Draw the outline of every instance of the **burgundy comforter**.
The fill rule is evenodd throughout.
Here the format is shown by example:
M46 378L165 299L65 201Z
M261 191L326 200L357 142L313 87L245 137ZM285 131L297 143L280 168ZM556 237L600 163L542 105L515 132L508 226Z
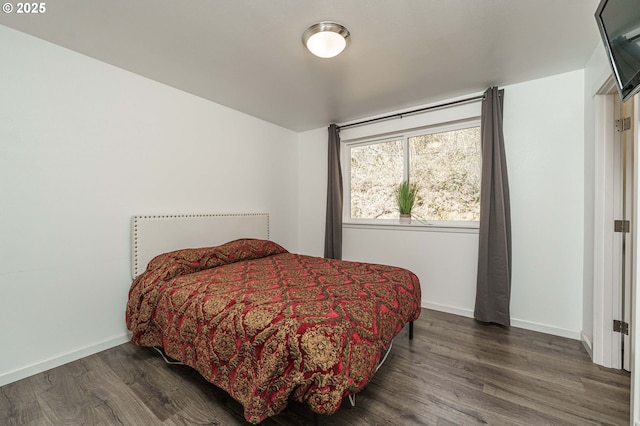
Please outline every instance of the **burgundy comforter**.
M338 409L344 396L361 391L372 377L384 351L407 322L417 319L420 313L421 294L418 278L409 271L398 267L335 260L292 254L272 241L243 239L212 248L186 249L160 255L150 262L146 271L135 279L130 290L126 321L135 345L161 347L170 356L196 369L210 382L225 390L244 406L246 420L256 423L283 410L290 398L307 403L314 412L330 415Z

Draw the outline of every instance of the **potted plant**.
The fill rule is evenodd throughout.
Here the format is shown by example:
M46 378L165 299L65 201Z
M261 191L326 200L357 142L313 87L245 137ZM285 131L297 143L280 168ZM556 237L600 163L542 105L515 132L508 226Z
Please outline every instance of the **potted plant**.
M400 215L400 223L411 223L411 213L414 205L418 198L418 187L416 183L410 183L407 181L403 181L398 186L396 192L396 198Z

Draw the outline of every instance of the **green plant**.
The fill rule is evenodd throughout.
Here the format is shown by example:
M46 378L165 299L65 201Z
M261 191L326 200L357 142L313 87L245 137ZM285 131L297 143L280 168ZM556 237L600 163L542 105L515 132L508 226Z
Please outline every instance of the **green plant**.
M418 199L418 187L416 183L410 183L407 181L402 181L398 186L396 192L396 198L400 214L411 214L414 205Z

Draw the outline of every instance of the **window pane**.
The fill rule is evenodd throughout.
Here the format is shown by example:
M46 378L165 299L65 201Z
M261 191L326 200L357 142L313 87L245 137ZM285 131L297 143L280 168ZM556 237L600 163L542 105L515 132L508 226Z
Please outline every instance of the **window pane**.
M409 138L410 170L410 181L418 184L422 201L414 210L415 216L426 220L479 221L481 156L480 149L480 127L419 136Z
M404 157L402 140L395 140L386 142L351 148L351 174L350 178L351 188L351 218L394 218L398 216L395 199L395 186L402 181Z

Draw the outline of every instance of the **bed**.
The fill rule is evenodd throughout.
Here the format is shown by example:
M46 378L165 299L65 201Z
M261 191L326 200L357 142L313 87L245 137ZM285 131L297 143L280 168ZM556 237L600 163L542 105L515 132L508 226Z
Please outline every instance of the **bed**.
M208 381L226 391L243 406L246 420L255 424L282 411L290 400L306 403L316 414L333 414L340 406L343 399L362 390L372 378L383 356L395 337L407 323L412 323L420 314L420 284L416 275L405 269L393 266L326 259L292 253L280 245L268 239L268 215L208 215L204 216L135 216L132 222L132 269L134 277L127 304L126 319L133 343L141 346L161 348L168 356L195 369ZM186 234L193 233L196 242L208 225L214 229L204 231L212 245L188 245ZM191 229L182 222L194 222L194 218L214 225L198 224ZM177 241L170 236L180 222Z

